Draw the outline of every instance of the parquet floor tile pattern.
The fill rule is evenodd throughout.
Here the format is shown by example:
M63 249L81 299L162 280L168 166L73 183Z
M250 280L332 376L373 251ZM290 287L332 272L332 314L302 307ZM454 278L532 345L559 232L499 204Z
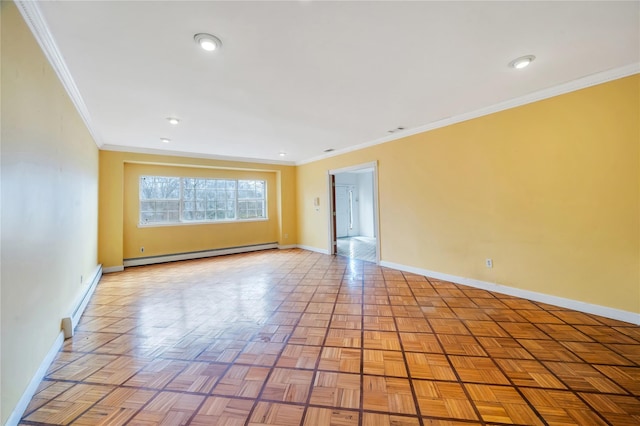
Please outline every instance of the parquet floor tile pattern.
M22 418L21 425L278 425L282 426L523 425L640 425L640 326L389 269L365 262L295 249L267 251L133 268L103 276L72 338L68 340L50 368Z

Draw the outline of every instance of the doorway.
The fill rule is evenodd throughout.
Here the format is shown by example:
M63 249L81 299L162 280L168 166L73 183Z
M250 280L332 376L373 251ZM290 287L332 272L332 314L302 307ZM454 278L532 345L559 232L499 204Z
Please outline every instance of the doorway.
M379 246L377 208L377 163L368 163L358 166L329 171L330 202L330 238L331 244L330 253L355 259L379 263Z

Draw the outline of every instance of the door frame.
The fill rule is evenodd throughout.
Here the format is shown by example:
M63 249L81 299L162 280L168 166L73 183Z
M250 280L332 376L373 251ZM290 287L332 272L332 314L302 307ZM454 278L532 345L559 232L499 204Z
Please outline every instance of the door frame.
M377 160L372 162L364 163L337 169L328 170L327 175L327 186L329 205L329 217L328 240L329 242L328 253L332 255L337 254L337 240L335 208L335 174L353 172L364 169L372 169L373 179L373 212L374 228L376 235L376 264L380 264L380 240L379 211L378 188L378 167Z

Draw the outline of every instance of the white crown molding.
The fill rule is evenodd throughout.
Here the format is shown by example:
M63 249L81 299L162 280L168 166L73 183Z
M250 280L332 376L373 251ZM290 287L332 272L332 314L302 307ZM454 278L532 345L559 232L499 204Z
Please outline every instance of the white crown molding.
M567 93L628 76L640 73L640 62L590 75L549 88L534 92L523 96L469 112L450 117L388 136L303 160L287 162L263 159L253 159L161 150L127 147L112 145L105 145L95 127L85 103L69 71L36 1L15 1L20 12L59 78L98 147L105 150L170 155L195 158L202 158L270 164L299 166L373 146L469 120Z
M470 278L462 277L415 267L386 261L381 261L380 266L386 267L459 284L490 291L526 299L596 315L630 323L640 325L640 313L636 313L580 301L518 288L503 285Z
M469 112L450 117L388 136L345 148L304 160L297 161L295 165L299 166L373 146L400 139L413 135L448 126L513 108L586 88L640 73L640 62L593 74L546 89L540 90L526 95Z
M203 159L249 163L274 165L287 166L295 166L295 162L291 161L283 161L243 157L235 157L219 155L167 150L148 148L130 147L106 144L101 147L101 150L108 151L123 152L166 156L170 156Z
M88 110L71 74L42 14L37 1L16 1L15 3L24 19L58 77L92 137L99 149L102 144L101 137L95 128Z

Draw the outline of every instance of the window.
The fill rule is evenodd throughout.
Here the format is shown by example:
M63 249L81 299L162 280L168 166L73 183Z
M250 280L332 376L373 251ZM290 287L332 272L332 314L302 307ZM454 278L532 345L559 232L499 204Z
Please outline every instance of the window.
M264 217L265 215L265 181L252 181L244 180L242 181L238 181L238 195L237 199L238 203L238 215L240 219L244 219Z
M145 176L140 178L140 223L151 223L174 222L180 221L180 179L171 177L161 177Z
M158 176L140 176L140 224L205 222L262 219L266 219L266 182L261 180L244 180L166 177Z

